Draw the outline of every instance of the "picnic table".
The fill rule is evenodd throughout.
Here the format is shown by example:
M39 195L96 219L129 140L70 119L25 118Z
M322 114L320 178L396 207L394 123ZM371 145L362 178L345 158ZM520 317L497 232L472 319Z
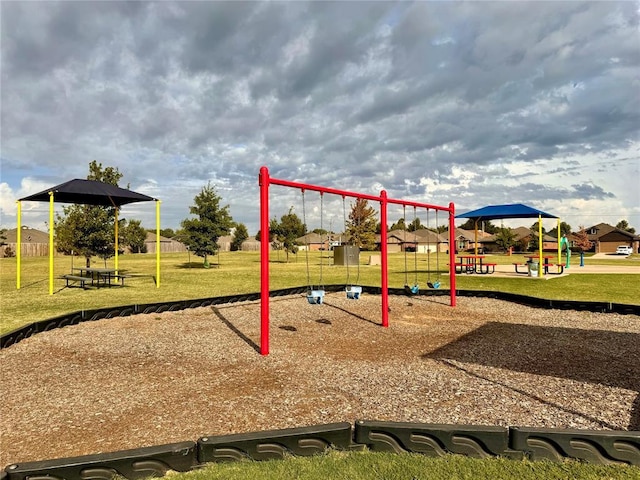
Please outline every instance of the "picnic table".
M69 286L69 282L79 282L83 289L88 281L93 286L102 286L123 285L125 276L118 273L118 271L114 268L82 267L74 267L73 270L79 272L78 276L73 274L63 276L67 282L67 286Z
M490 274L495 272L496 263L484 263L483 261L486 255L457 255L458 260L454 265L457 273L465 273L469 274L473 273L484 274Z
M542 266L543 268L544 274L562 274L565 266L566 265L562 263L555 264L549 261L557 256L554 255L542 255L543 262ZM539 255L526 255L525 258L527 258L531 261L535 260L539 260ZM558 272L552 272L548 269L554 266L558 266ZM516 270L517 272L517 265Z

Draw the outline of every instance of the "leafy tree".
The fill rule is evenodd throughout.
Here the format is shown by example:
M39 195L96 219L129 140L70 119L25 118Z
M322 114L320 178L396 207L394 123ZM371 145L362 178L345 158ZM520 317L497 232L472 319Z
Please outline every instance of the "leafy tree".
M236 251L241 250L243 242L248 239L249 235L246 227L242 222L236 225L234 232L233 237L231 244L231 250Z
M591 241L589 240L586 228L584 226L580 226L578 232L574 236L573 245L578 248L582 252L589 251L593 245Z
M621 230L626 231L630 233L635 234L636 230L632 227L630 227L627 221L623 219L616 224L616 228L617 228Z
M495 235L495 239L497 246L506 252L511 247L516 244L516 235L510 228L506 228L502 227Z
M411 232L421 229L423 227L419 218L415 217L408 226L408 231Z
M286 261L289 262L289 253L297 254L299 244L296 239L306 234L306 226L294 212L292 206L288 213L282 216L279 223L275 218L270 221L270 231L274 239L271 246L281 247L275 249L284 249L286 253Z
M57 214L55 228L57 249L66 254L74 253L85 257L87 266L90 266L91 256L98 256L106 260L115 254L114 232L115 208L111 207L84 205L73 205L63 208L63 215ZM103 168L102 164L94 160L89 165L89 172L87 179L118 186L118 182L123 176L117 168L109 167Z
M164 228L166 229L160 229L160 235L167 238L173 238L176 234L176 233L173 229L169 228ZM150 231L155 234L155 230L147 230Z
M529 242L529 249L532 251L539 251L539 229L538 231L539 222L536 221L535 223L531 225L530 229ZM545 232L544 226L542 229L542 233L544 236Z
M3 228L1 229L0 230L0 247L5 247L3 246L7 245L6 240L7 239L5 234L7 229ZM4 256L7 257L13 257L14 253L12 249L8 246L4 249Z
M443 233L448 231L449 228L447 224L442 224L444 225L438 225L436 228L436 232L439 234Z
M561 222L560 225L560 237L563 235L568 235L572 232L572 228L569 224L565 222ZM555 227L547 233L550 234L548 235L555 237L553 238L558 238L557 227Z
M347 224L347 234L349 238L349 244L355 245L364 250L371 250L375 249L375 239L377 224L375 208L369 206L367 199L357 198L355 203L352 205Z
M229 233L234 224L229 211L229 206L220 207L221 198L209 182L194 199L194 205L189 207L190 213L198 218L189 218L182 221L181 225L184 232L184 242L191 252L196 255L204 258L204 266L208 267L207 255L214 255L219 249L218 238Z
M400 217L397 222L391 225L391 226L388 231L399 230L406 230L407 228L405 221L403 217Z
M131 220L127 221L123 219L119 223L119 233L121 238L119 241L122 246L128 246L133 253L145 253L146 251L145 241L147 236L147 231L141 225L141 220Z
M484 232L491 234L496 234L500 227L493 225L490 220L482 220L478 222L478 229L481 230L484 223ZM465 222L457 227L466 230L475 230L475 220L471 218Z
M530 229L532 232L536 232L537 235L539 231L539 222L537 221L535 222L534 222L530 228ZM543 235L546 234L546 231L543 225L542 229L542 233Z

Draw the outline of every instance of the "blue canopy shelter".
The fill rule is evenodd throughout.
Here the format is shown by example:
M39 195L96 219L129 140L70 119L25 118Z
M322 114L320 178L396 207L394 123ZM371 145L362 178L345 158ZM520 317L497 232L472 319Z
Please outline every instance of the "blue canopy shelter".
M456 215L456 218L468 218L474 220L475 229L475 252L477 255L477 247L478 241L477 234L479 221L484 220L527 218L538 218L539 238L539 262L542 266L543 253L542 246L542 218L554 218L558 219L558 226L557 230L558 240L558 263L561 263L561 257L560 218L556 216L529 206L518 203L516 204L490 205L479 209Z

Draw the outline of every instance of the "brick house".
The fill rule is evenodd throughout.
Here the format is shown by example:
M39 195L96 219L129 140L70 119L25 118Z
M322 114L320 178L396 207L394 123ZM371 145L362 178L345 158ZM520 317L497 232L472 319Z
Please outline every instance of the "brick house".
M640 242L640 236L617 228L605 223L600 223L586 229L587 235L592 244L592 251L595 253L614 253L617 247L621 245L631 246L634 252L639 252Z

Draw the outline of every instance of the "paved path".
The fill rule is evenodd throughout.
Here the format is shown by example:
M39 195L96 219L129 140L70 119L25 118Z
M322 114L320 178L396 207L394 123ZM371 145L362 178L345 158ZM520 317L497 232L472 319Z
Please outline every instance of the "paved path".
M578 258L576 264L571 264L570 268L564 270L563 275L546 275L545 278L556 278L570 274L640 274L640 264L638 263L627 265L592 265L586 264L582 267L580 267ZM526 278L531 278L523 274L516 274L513 265L497 265L495 275L503 277Z

